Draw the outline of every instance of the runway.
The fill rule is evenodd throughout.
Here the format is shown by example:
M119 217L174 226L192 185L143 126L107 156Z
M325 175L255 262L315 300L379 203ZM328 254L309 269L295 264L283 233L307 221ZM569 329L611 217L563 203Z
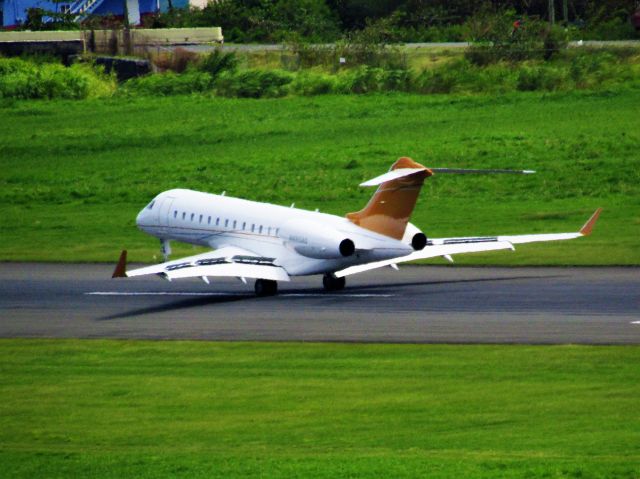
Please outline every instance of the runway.
M110 279L112 266L102 265L2 263L0 267L0 337L188 339L209 340L392 342L595 344L640 344L640 268L474 268L406 266L397 271L386 269L348 277L346 290L334 293L323 293L320 277L295 278L292 283L281 283L279 297L254 298L252 282L246 285L235 279L226 279L207 285L198 280L168 282L157 278Z

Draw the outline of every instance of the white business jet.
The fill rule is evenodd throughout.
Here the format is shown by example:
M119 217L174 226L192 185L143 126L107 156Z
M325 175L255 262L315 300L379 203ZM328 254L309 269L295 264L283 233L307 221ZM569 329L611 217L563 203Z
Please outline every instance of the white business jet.
M388 172L360 185L379 187L362 211L348 214L344 217L234 198L184 189L173 189L159 194L137 216L136 223L141 230L160 239L165 262L126 272L126 251L122 252L113 277L126 277L154 274L169 280L196 277L208 284L211 277L236 277L246 283L247 278L255 279L255 291L258 296L277 295L277 281L289 281L294 276L323 274L323 286L328 291L344 289L346 276L385 266L397 267L398 263L433 257L444 257L450 261L453 254L509 249L513 250L515 244L547 241L566 240L589 235L600 213L599 208L578 232L506 236L445 238L431 239L409 221L424 180L435 173L533 173L533 171L430 169L403 156L394 163ZM213 251L167 262L172 240L210 247Z

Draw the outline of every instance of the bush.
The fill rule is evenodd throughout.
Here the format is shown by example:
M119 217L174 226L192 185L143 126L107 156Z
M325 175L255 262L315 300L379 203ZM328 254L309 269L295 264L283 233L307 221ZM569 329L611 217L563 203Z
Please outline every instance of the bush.
M216 93L222 96L248 98L275 97L281 97L286 95L289 90L288 86L293 80L293 75L287 72L280 70L268 70L250 69L239 72L224 72L219 75L215 84Z
M27 99L52 99L56 98L71 99L82 99L90 97L105 96L112 94L115 90L116 86L115 80L100 73L88 65L73 65L69 67L54 63L47 63L37 64L20 59L6 59L0 58L0 98Z
M216 49L211 53L202 57L197 66L198 70L208 73L214 78L224 71L236 71L238 64L238 59L234 52L225 53L220 50L222 49Z
M517 89L521 91L554 91L564 89L570 86L567 70L561 67L556 67L545 65L523 65L518 71Z
M212 76L207 73L192 71L187 73L179 74L169 72L158 74L154 74L132 79L124 83L123 87L124 93L135 93L146 95L167 96L184 94L203 93L208 91L212 91L214 83Z
M467 22L469 34L469 40L474 44L465 51L465 57L473 64L481 66L502 61L515 62L538 59L549 60L561 50L565 49L567 45L567 33L560 27L550 28L545 22L523 16L517 16L514 10L499 11L483 10Z
M337 83L336 76L305 71L296 75L295 79L291 85L291 91L299 95L308 96L334 93L336 91Z
M459 85L472 75L472 65L465 59L451 62L433 69L427 69L421 72L414 80L414 91L427 94L436 93L451 93L459 89Z
M375 67L362 66L362 67L348 71L338 76L338 80L337 91L341 93L352 93L359 94L383 91L385 73L383 69Z

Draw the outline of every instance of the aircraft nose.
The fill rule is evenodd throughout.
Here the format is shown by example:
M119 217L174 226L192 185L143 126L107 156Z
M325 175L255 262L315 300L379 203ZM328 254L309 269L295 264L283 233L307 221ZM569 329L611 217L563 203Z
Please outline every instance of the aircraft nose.
M136 225L139 226L144 223L145 217L146 216L145 209L142 209L138 214L136 218Z

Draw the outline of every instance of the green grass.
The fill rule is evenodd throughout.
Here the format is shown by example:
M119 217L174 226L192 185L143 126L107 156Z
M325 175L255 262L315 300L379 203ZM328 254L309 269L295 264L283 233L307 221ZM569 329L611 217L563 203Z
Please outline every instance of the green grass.
M587 347L280 344L65 340L0 340L0 458L3 477L384 477L637 478L640 474L640 418L637 407L640 349L633 347Z
M605 209L593 237L560 244L522 246L518 252L459 257L462 264L640 264L640 135L638 114L639 88L619 88L602 92L524 93L499 96L413 95L405 94L247 100L187 96L166 98L119 98L104 100L5 103L0 109L0 228L0 260L113 261L121 248L129 248L133 261L152 261L157 252L157 241L135 230L135 215L156 194L172 187L185 187L287 205L341 214L361 208L373 191L357 187L360 182L384 172L398 156L408 155L428 166L530 168L540 173L529 176L440 176L429 179L411 220L432 237L481 234L574 231L600 206ZM189 245L176 253L192 252Z

